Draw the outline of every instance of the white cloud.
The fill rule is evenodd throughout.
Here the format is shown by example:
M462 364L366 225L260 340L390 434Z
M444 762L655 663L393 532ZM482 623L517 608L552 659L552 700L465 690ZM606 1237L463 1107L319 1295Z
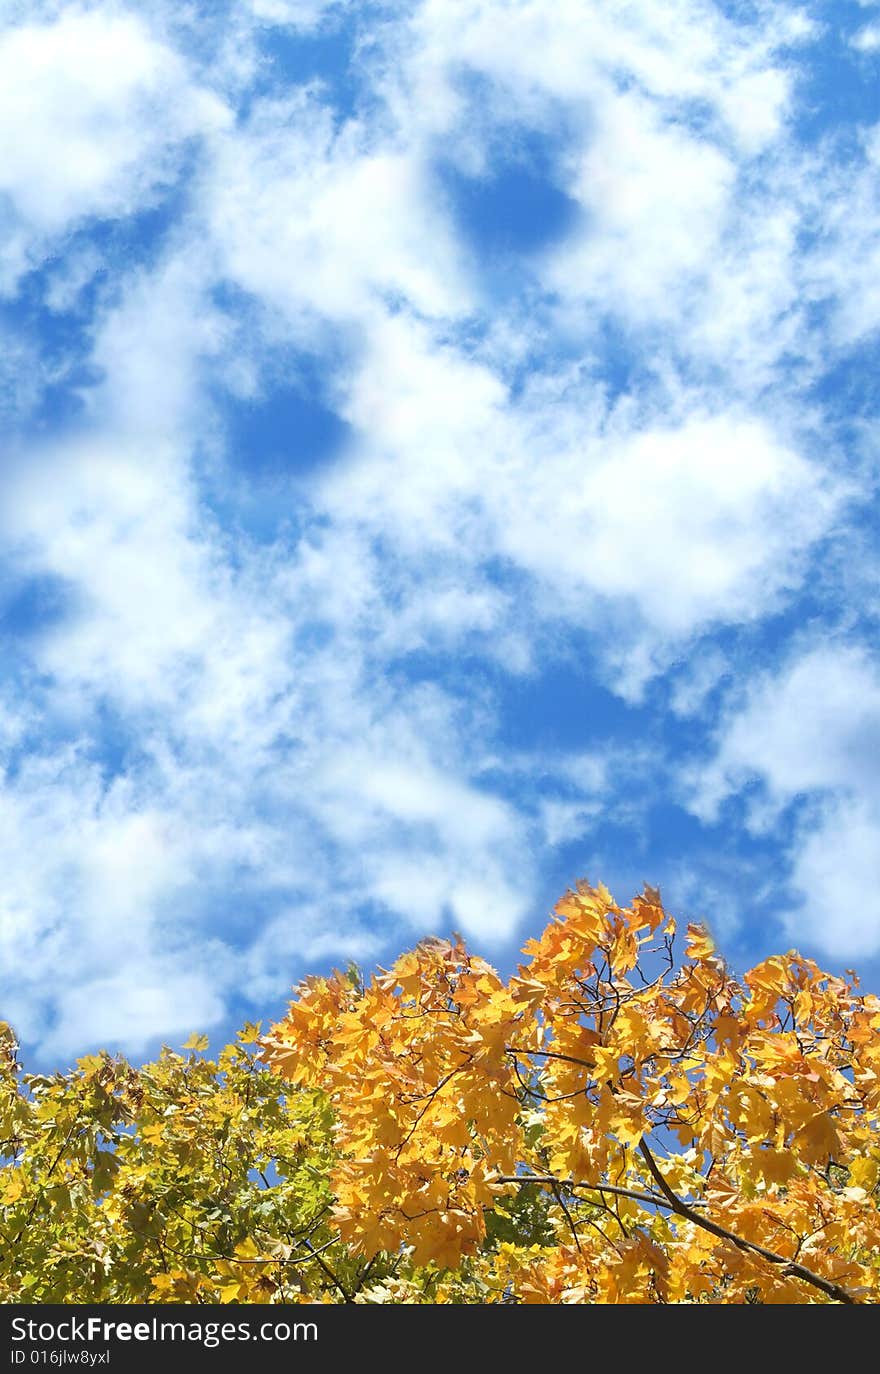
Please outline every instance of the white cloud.
M837 347L850 348L877 330L880 323L880 194L877 187L880 168L880 124L860 131L860 148L829 175L823 190L821 209L817 216L824 238L808 261L806 274L811 293L830 305L832 338Z
M875 797L874 802L842 800L829 804L818 824L805 835L793 858L792 885L802 899L799 908L789 913L786 924L792 939L808 942L839 959L861 959L873 957L880 951L880 905L877 895L880 890L880 808Z
M724 679L730 677L730 665L722 652L713 646L705 648L696 658L687 659L677 674L672 677L670 704L672 711L681 718L698 715L703 709L708 696Z
M529 903L526 856L527 829L512 807L458 778L445 776L428 753L406 737L414 725L404 717L385 724L382 752L363 752L354 745L333 751L326 764L313 772L311 806L345 851L360 851L369 891L405 922L421 928L451 921L475 936L496 944L511 936Z
M155 1038L158 1027L166 1039L184 1039L189 1032L213 1027L223 1014L223 1002L214 977L205 972L187 973L172 964L140 961L132 964L121 963L111 976L78 983L68 988L59 999L56 1023L43 1042L42 1051L48 1056L65 1056L72 1044L86 1044L136 1054Z
M287 26L300 30L309 30L317 26L326 14L338 6L339 0L248 0L251 12L258 21L269 24Z
M450 91L462 70L482 71L502 88L516 91L529 108L540 95L582 106L604 83L632 83L656 101L680 105L703 100L719 110L730 132L750 148L776 133L788 94L787 72L773 54L781 45L801 42L811 34L810 22L796 9L780 3L754 26L731 24L714 5L697 0L675 0L661 9L649 3L562 0L549 12L542 0L516 4L503 0L466 7L451 7L442 0L431 0L420 6L405 33L408 40L395 55L406 79L430 95L415 113L417 122L444 122L457 108ZM756 96L761 98L760 115L755 112Z
M42 358L34 340L27 337L26 333L7 327L0 327L0 413L6 426L11 430L16 423L26 420L39 400L42 389L50 375L50 370Z
M478 508L493 497L486 484L497 468L497 448L504 429L505 385L487 368L439 341L434 330L404 314L375 321L359 365L353 368L343 412L362 439L348 468L329 473L318 496L336 518L388 531L401 553L421 556L427 546L459 549L464 556L486 535L480 526Z
M85 244L70 251L50 269L47 276L46 305L52 312L68 312L76 309L83 291L101 270L103 262L102 255L94 245Z
M531 578L540 613L604 627L610 604L617 619L615 653L622 637L647 635L645 672L655 648L681 640L714 621L748 620L763 613L798 582L809 546L827 529L839 503L840 489L761 422L738 415L688 415L688 397L679 404L685 415L680 424L652 425L642 416L577 413L578 395L552 408L540 393L534 406L511 407L499 382L485 366L434 340L430 329L399 316L374 328L359 368L353 372L344 414L368 438L355 458L326 477L319 496L336 521L344 520L393 538L396 550L410 558L458 550L459 561L474 567L498 555Z
M60 1044L55 1024L60 1004L87 1009L86 984L116 982L119 991L111 1006L93 1006L86 1020L108 1019L107 1034L118 1029L129 1046L156 1031L159 1021L143 1032L136 1017L126 1026L126 990L135 1003L150 983L150 968L159 969L164 942L168 969L187 941L163 938L159 913L185 880L189 857L186 844L155 811L141 810L130 786L123 781L104 791L99 770L69 748L53 756L28 758L5 784L0 801L0 840L4 877L0 924L0 948L11 995L11 1015L21 1015L22 1034ZM204 968L189 981L208 987ZM215 1007L222 992L211 994Z
M683 277L704 269L717 252L734 180L734 166L718 149L679 126L664 123L650 102L630 93L607 95L597 112L595 128L565 188L585 210L583 231L565 242L550 258L543 275L547 285L566 299L585 296L637 319L648 316L654 319L681 312L677 297Z
M806 650L780 671L767 673L751 687L741 708L729 718L723 730L716 758L701 778L697 810L706 817L715 816L720 801L756 779L764 784L767 797L754 803L754 822L768 831L781 809L797 798L814 800L797 827L790 853L790 883L799 900L786 919L791 935L838 957L868 956L880 951L880 913L875 896L880 848L880 786L876 766L880 741L880 673L875 662L859 646L830 643Z
M591 805L575 801L566 801L552 798L542 800L540 807L540 817L545 843L552 847L577 840L587 832L595 820L601 813L601 805L597 802Z
M710 3L481 3L354 10L372 39L356 60L368 98L344 118L320 85L275 87L254 35L265 24L303 31L347 12L314 0L254 0L212 10L155 1L133 15L112 5L20 11L0 36L0 180L10 227L5 284L50 250L49 309L76 309L103 256L66 237L88 217L117 218L152 206L188 162L186 194L153 266L119 261L80 343L104 380L82 390L84 414L76 429L25 443L0 476L0 541L16 576L55 576L71 589L71 614L29 638L16 660L34 702L0 718L0 748L10 767L0 801L1 937L22 1030L59 1056L95 1040L132 1045L218 1020L232 991L260 1000L280 994L309 959L373 956L390 940L454 924L487 943L509 940L539 894L540 848L583 837L649 763L633 744L626 767L600 753L525 750L516 765L498 743L497 679L570 667L560 649L586 630L595 671L626 697L676 661L675 708L693 720L726 669L723 657L688 660L694 634L758 619L797 592L809 552L840 512L842 490L817 403L802 405L797 378L872 325L871 267L878 221L869 136L839 206L816 207L829 154L796 155L787 128L797 87L784 45L810 36L808 25L782 3L737 27ZM855 760L873 730L875 672L866 658L836 654L760 684L728 729L703 787L704 815L753 770L779 807L803 790L830 795L822 823L832 840L848 815L858 853L867 854L876 805ZM322 396L352 428L345 455L308 478L279 481L265 499L281 533L273 543L250 536L236 506L248 477L226 478L227 509L210 509L201 479L223 482L223 432L212 390L260 400L301 352L320 360ZM478 260L435 174L438 157L484 177L530 130L552 141L547 176L582 205L583 220L510 282ZM823 891L822 862L809 836L793 857L795 884ZM619 396L602 369L605 327L621 340ZM428 687L406 672L414 654L435 655ZM810 304L831 301L832 333L810 323ZM853 692L861 703L851 742L840 722ZM14 380L38 374L27 354L13 361ZM828 230L807 253L804 229Z
M822 496L818 473L756 422L720 417L708 421L695 417L678 428L648 430L601 447L594 458L587 447L579 462L568 456L565 506L553 509L563 482L541 483L542 468L521 475L511 487L504 536L506 551L570 594L579 584L604 597L631 599L649 625L673 640L718 617L727 621L748 618L766 607L794 573L792 560L827 523L830 501ZM519 503L519 519L512 508L522 491L530 498Z
M196 439L209 446L211 439L211 417L206 413L201 388L203 366L233 344L230 322L212 303L209 290L215 280L204 244L187 239L151 272L132 272L118 300L96 321L92 358L104 381L86 392L84 399L99 431L130 435L136 444L192 444ZM183 479L186 454L173 462Z
M10 290L21 273L46 252L49 242L85 216L121 217L148 203L155 192L177 174L180 145L187 137L222 126L229 116L218 99L190 84L181 58L152 37L141 20L131 15L70 7L51 24L27 23L0 32L0 195L5 200L6 238L0 259L0 289Z
M391 138L380 139L355 120L335 131L332 111L307 89L292 97L257 103L244 130L234 130L218 141L201 204L208 236L218 245L221 271L303 325L302 316L315 315L346 326L371 319L377 300L384 295L399 297L428 315L466 310L469 300L450 229L445 227L423 167Z
M880 743L880 675L862 648L831 643L813 648L792 660L781 672L764 674L749 690L744 706L730 717L723 731L717 756L702 781L703 806L711 809L750 779L763 778L774 803L781 807L794 797L818 790L854 789L862 792L875 785L876 773L872 763Z
M80 440L42 458L35 456L6 483L6 516L2 522L7 545L24 575L52 573L74 587L82 609L40 641L41 668L67 685L77 682L100 693L106 682L123 701L140 702L146 692L154 702L177 703L179 684L170 675L171 664L209 645L218 628L210 601L211 558L198 542L189 540L187 497L173 451L154 451L147 465L140 450L109 434Z
M853 48L864 54L872 54L880 50L880 25L870 24L862 27L854 34L850 41Z
M41 727L80 741L65 760L48 754L7 779L4 801L7 966L22 970L14 1010L22 1032L51 1054L119 1027L117 990L172 940L166 956L213 988L212 999L194 997L193 1007L215 1015L237 972L242 995L280 994L307 956L373 951L380 942L366 934L357 909L363 901L383 911L387 928L455 924L496 941L512 931L529 897L525 828L519 815L470 778L476 763L441 694L398 699L367 677L371 632L388 617L374 583L379 570L357 541L350 546L351 570L343 571L344 542L330 534L287 564L242 548L236 574L210 526L201 524L180 449L154 433L147 463L143 446L161 341L145 351L152 368L131 368L122 308L109 324L117 345L105 354L114 425L120 425L131 388L130 418L140 435L106 426L30 456L6 475L4 543L21 576L55 575L75 590L76 613L31 639L29 656L40 681ZM223 974L216 969L230 890L258 910L295 897L300 917L287 931L272 918L247 930L248 954L222 952ZM125 1028L126 1046L177 1023L147 982L132 989L137 1011ZM100 714L107 708L120 723L129 757L109 765L112 783L87 758L102 751ZM100 1014L46 980L46 960L114 1001ZM326 649L294 649L295 631L317 613L333 628ZM429 613L456 622L484 611L453 601ZM155 418L160 427L188 414L186 386L180 405ZM30 864L30 845L42 854L38 872ZM22 730L9 728L9 747L15 747Z

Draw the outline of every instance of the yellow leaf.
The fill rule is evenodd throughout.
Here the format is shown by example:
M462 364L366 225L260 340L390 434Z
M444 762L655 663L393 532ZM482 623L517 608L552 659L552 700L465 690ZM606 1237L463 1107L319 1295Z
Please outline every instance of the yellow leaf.
M707 928L700 924L690 923L687 928L688 940L686 947L687 958L698 961L711 957L715 951L715 944Z
M26 1190L26 1182L22 1169L12 1169L6 1168L0 1178L0 1197L4 1205L11 1205L18 1201L24 1194Z
M755 1172L768 1183L780 1185L788 1182L797 1171L797 1164L794 1156L790 1150L780 1150L770 1148L757 1152L755 1158Z
M611 1128L616 1139L623 1145L636 1148L642 1139L645 1133L644 1123L637 1117L619 1115L611 1118Z
M808 1162L825 1167L829 1158L833 1158L839 1153L840 1143L838 1133L833 1119L826 1112L819 1112L793 1138L792 1143L802 1158Z
M182 1048L195 1051L203 1052L208 1048L209 1040L205 1034L194 1032L183 1045Z
M104 1067L104 1059L99 1055L90 1055L81 1057L77 1061L77 1065L87 1078L92 1077Z
M850 1163L849 1170L849 1180L852 1185L863 1189L867 1192L872 1192L877 1185L880 1169L876 1160L868 1158L857 1158Z
M729 1015L722 1015L716 1019L714 1028L716 1040L719 1046L725 1045L735 1050L739 1044L740 1036L740 1028L737 1018Z

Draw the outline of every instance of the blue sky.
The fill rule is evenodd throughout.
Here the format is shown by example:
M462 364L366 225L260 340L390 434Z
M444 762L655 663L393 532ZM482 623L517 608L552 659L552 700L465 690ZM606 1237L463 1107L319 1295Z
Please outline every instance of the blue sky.
M58 1063L100 1044L139 1055L200 1028L217 1038L245 1016L276 1013L299 976L349 959L383 962L427 932L456 928L505 969L569 882L586 875L627 898L649 880L683 916L708 919L737 966L790 945L880 983L880 663L878 659L877 388L880 317L880 6L872 3L711 3L707 0L214 1L7 1L0 6L0 767L0 944L4 1008L34 1059Z

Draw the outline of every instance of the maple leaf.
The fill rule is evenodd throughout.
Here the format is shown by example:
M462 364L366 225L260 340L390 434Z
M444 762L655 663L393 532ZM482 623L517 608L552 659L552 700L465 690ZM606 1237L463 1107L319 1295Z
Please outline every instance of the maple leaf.
M286 1015L263 1036L254 1024L210 1061L201 1035L137 1068L106 1054L85 1056L70 1074L28 1075L19 1067L15 1034L0 1022L0 1138L14 1145L0 1165L0 1226L16 1243L0 1247L0 1284L8 1302L406 1303L874 1303L880 1287L880 1001L793 952L772 956L736 980L702 927L690 926L685 963L674 964L673 924L652 887L622 908L604 888L582 882L560 900L553 920L524 950L528 962L507 981L459 940L424 942L370 979L359 971L304 979Z
M685 952L688 958L698 962L712 957L715 952L715 943L706 926L700 924L690 923L687 928L687 940Z

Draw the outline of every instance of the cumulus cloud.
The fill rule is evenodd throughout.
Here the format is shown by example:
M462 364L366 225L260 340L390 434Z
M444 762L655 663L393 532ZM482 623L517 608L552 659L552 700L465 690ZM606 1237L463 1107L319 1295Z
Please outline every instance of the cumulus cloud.
M510 508L521 490L528 492L529 525L512 515L504 530L507 551L570 589L582 584L602 596L634 601L643 619L664 638L683 636L716 617L730 622L765 610L792 570L792 560L827 523L830 501L822 495L819 474L758 423L720 416L708 421L695 417L675 429L649 429L601 444L595 458L588 440L579 463L569 455L560 482L544 485L534 471L510 486ZM562 510L548 494L564 485L568 494Z
M585 210L583 231L555 253L545 272L547 284L567 298L576 293L638 319L662 317L679 311L678 295L690 274L704 268L717 253L734 185L734 165L722 151L671 122L665 122L649 100L616 93L603 100L591 138L572 171L567 189Z
M650 673L654 656L713 622L749 621L777 604L798 584L812 543L830 527L844 488L759 420L734 413L706 417L686 404L678 424L593 407L593 415L560 404L558 421L548 423L544 396L515 407L486 365L433 342L430 330L397 318L371 333L372 349L355 371L345 415L365 438L363 450L343 469L329 475L320 491L334 518L395 536L395 548L406 557L445 556L457 546L459 560L478 565L499 556L529 578L539 614L599 627L615 622L608 653L619 667L621 644L630 652L633 685ZM382 386L389 374L397 380L393 393ZM504 623L502 607L497 605L499 630Z
M289 26L299 30L309 30L316 26L324 16L338 4L338 0L247 0L251 11L256 20L276 25Z
M827 806L814 827L805 836L793 859L792 884L801 901L787 919L789 933L795 940L807 942L839 959L863 959L875 956L880 948L880 911L876 898L880 876L880 807L874 801L840 800Z
M873 24L863 26L857 31L850 40L852 47L861 53L872 54L880 50L880 26Z
M880 676L864 650L855 645L821 644L794 658L781 672L765 674L750 688L745 705L732 716L724 731L714 766L703 782L704 796L711 805L752 777L763 777L773 801L780 805L798 795L815 790L868 787L874 775L870 760L880 740Z
M880 949L880 913L876 900L877 855L880 850L880 790L875 763L880 745L880 671L868 653L857 645L831 644L815 646L796 656L781 671L764 674L748 691L744 704L727 720L715 759L700 779L699 810L714 816L720 802L756 780L763 785L764 795L753 804L753 824L763 829L771 828L782 809L798 800L812 803L798 821L790 848L791 886L798 899L787 919L792 935L840 958L873 955Z
M57 1022L43 1043L44 1054L63 1056L72 1042L119 1046L119 1050L137 1053L154 1038L159 1026L166 1037L184 1038L193 1027L213 1026L222 1014L223 1005L216 979L204 974L186 974L170 963L145 963L139 960L132 964L118 963L112 976L79 983L65 990L59 998Z
M825 195L818 219L825 241L809 264L809 283L813 294L828 304L832 339L837 348L849 350L880 327L880 290L877 285L880 262L880 195L877 176L880 165L880 124L861 131L856 156L849 156L833 178L838 196Z
M133 15L70 7L49 23L25 23L0 32L0 184L5 224L0 283L7 292L59 235L85 216L122 217L150 204L156 192L177 176L184 140L222 126L230 116L217 98L189 82L184 60L153 37L142 21Z
M336 129L332 112L315 93L305 89L293 97L268 99L256 105L247 124L218 141L201 202L208 235L217 243L221 273L297 319L309 313L346 326L368 317L377 298L396 297L423 314L457 314L467 310L468 298L450 227L444 224L423 167L406 151L355 120Z
M130 1047L223 1019L230 1000L278 997L305 961L372 956L402 936L455 924L502 952L530 913L549 904L542 847L588 844L608 818L637 836L664 774L662 700L700 740L743 638L797 606L820 546L834 549L869 480L851 471L816 383L875 328L876 131L857 130L843 171L833 138L806 146L796 136L799 65L820 35L794 6L758 7L749 23L710 3L488 3L345 7L312 0L248 0L206 8L152 1L135 12L117 5L10 7L0 34L0 195L6 230L1 289L38 322L0 367L0 400L20 433L0 476L4 646L10 647L0 720L3 955L18 987L10 1013L50 1057L102 1040ZM852 907L873 872L867 850L880 809L866 773L879 692L872 660L851 647L762 660L754 686L724 723L694 806L708 823L751 777L764 779L766 828L803 792L813 807L790 855L794 887L824 894L823 835L851 857ZM576 676L620 723L628 763L591 704L545 724L566 742L549 745L529 725L511 754L510 683ZM551 234L524 245L509 235L515 186L567 208ZM305 62L315 33L338 43L348 100ZM346 438L308 468L309 415L321 411ZM39 405L69 364L71 419L46 418ZM873 950L870 920L859 915L824 947ZM821 944L821 897L810 895L793 921ZM43 585L62 589L53 615L16 612ZM272 465L259 419L281 394L291 403L271 432ZM820 594L841 597L829 558Z

